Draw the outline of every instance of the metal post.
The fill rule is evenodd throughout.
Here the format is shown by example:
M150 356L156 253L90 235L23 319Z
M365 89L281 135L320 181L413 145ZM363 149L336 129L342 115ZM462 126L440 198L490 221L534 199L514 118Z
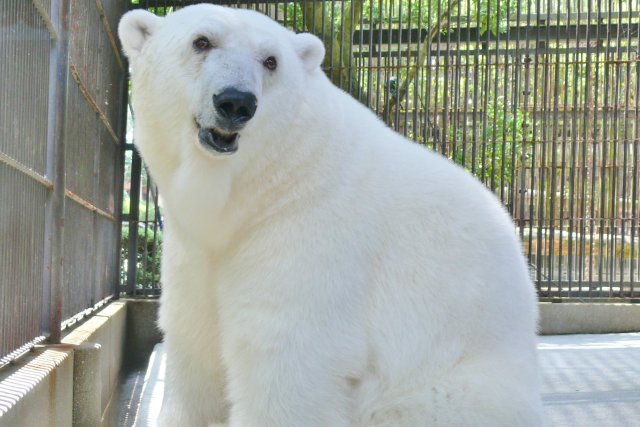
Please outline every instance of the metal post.
M64 239L65 183L64 148L68 69L69 25L69 10L70 2L66 0L53 0L51 6L52 20L58 32L58 37L53 44L51 54L48 125L47 176L53 182L53 187L48 196L45 246L45 274L43 286L43 303L42 328L49 338L49 343L59 343L61 338L62 304L63 295Z
M138 233L139 211L140 182L141 180L141 159L135 148L132 148L132 155L131 178L130 201L129 224L128 258L127 271L127 292L130 296L135 294L135 290L137 267L137 247Z
M124 180L125 164L126 140L128 109L128 62L124 60L124 70L120 80L120 89L121 97L120 102L122 110L119 119L118 127L119 147L119 166L116 173L115 191L117 196L115 210L117 225L116 248L115 246L116 253L112 255L115 256L117 261L117 268L121 269L121 264L124 260L121 259L122 234L123 214ZM121 291L120 274L113 290L114 299L118 299Z

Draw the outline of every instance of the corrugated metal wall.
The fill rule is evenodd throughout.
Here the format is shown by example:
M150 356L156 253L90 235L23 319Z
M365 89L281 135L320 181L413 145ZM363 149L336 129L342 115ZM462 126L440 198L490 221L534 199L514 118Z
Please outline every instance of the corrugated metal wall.
M125 109L127 73L115 36L117 20L128 7L128 0L1 0L0 5L0 359L35 340L50 336L54 342L59 338L61 329L76 315L117 294L119 219L122 172L122 150L126 124Z

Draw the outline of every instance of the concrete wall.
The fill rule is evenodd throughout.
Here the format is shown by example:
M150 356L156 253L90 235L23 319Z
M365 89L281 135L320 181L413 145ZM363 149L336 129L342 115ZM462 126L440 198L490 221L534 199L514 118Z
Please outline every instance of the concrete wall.
M162 335L157 326L157 320L159 303L157 299L148 300L136 299L126 300L128 313L127 320L126 350L128 358L127 362L133 364L146 363L155 345L162 340Z
M540 335L570 334L616 333L640 331L640 304L608 303L540 303Z
M73 363L73 349L70 345L60 346L39 347L24 357L12 368L1 372L0 379L0 427L61 426L72 426Z
M65 336L61 345L51 346L39 346L13 366L0 372L0 427L58 426L63 427L74 425L97 425L116 386L123 361L127 318L126 302L113 302Z

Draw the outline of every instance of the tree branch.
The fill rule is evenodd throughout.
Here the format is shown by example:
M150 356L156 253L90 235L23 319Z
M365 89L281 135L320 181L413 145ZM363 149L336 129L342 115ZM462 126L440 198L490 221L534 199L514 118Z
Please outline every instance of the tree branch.
M329 77L334 84L339 86L342 81L350 81L350 94L361 102L367 98L366 93L361 87L357 77L350 73L348 68L352 53L352 41L354 28L357 24L354 18L361 15L363 0L353 0L345 11L341 23L333 35L331 28L332 16L325 17L324 27L322 23L324 2L308 2L304 4L303 15L306 29L322 39L327 53L323 62L323 67L329 70Z
M454 8L459 5L460 0L450 0L447 9L438 17L438 21L432 26L422 45L415 63L410 69L406 79L398 89L396 96L390 98L389 102L385 107L383 111L383 117L388 124L390 115L394 108L403 101L407 94L409 86L415 78L420 67L423 66L428 54L430 47L432 41L436 36L448 23L449 18Z

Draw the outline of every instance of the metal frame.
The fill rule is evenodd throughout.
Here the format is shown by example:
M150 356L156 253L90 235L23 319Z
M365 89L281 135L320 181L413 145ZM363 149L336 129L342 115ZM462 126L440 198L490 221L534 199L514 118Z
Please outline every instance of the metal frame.
M598 2L594 0L533 0L529 2L453 0L366 1L264 0L245 2L225 0L210 3L257 9L297 31L310 31L327 41L327 36L350 40L350 45L339 45L340 55L333 55L334 43L327 47L325 70L335 83L369 106L394 129L462 164L481 179L501 200L515 221L542 301L636 301L640 296L640 263L638 201L640 121L640 0L625 2ZM158 13L200 2L188 0L141 0L131 7L147 7ZM357 93L353 92L354 75L364 82ZM480 14L473 11L485 6L486 28ZM320 12L309 16L306 7ZM402 17L415 16L419 23ZM349 22L335 17L350 16ZM397 77L396 88L390 80Z
M118 68L110 75L105 75L89 84L83 80L82 74L88 69L81 70L71 54L71 44L80 23L72 21L71 12L77 5L67 0L52 0L46 5L40 0L33 0L24 3L13 3L21 11L34 8L49 35L51 42L49 53L47 122L46 139L46 164L43 171L35 170L22 160L14 158L0 150L0 164L16 176L27 177L30 182L36 182L47 192L46 207L42 208L45 220L42 241L44 265L29 265L35 271L42 270L42 306L33 307L30 316L40 317L40 336L27 338L22 331L4 329L8 333L0 344L0 367L8 364L35 345L46 341L53 344L60 342L63 330L94 312L107 302L119 297L117 274L111 274L112 280L99 271L97 265L116 270L119 251L119 230L122 188L121 163L108 166L105 172L100 168L111 161L112 153L114 163L121 161L126 130L126 110L127 82L126 63L123 59L112 31L108 13L117 9L126 10L127 0L111 1L106 10L101 0L96 0L95 16L99 17L106 35L104 39L106 50L87 52L86 57L112 56ZM92 166L86 179L93 181L88 194L77 193L65 178L70 166L66 160L70 149L66 143L73 137L66 133L78 124L73 117L67 117L71 88L79 90L82 107L94 114L96 127L95 140L84 141L90 153L80 161ZM108 252L91 248L95 262L73 267L91 270L84 283L70 283L65 274L65 266L72 262L66 255L68 239L77 232L76 225L66 217L66 210L70 206L91 217L89 242L94 243L109 240ZM121 105L107 111L102 99L107 96L104 92L96 91L94 86L101 82L115 85ZM69 293L69 284L85 290L90 297L86 304L81 300L66 300L64 295ZM106 203L100 200L104 188L110 188L113 203ZM105 236L107 222L113 224L114 236ZM0 281L0 288L20 285ZM113 124L109 114L120 110ZM11 241L4 241L4 249L11 250ZM101 149L106 144L112 144L104 154ZM13 9L7 4L4 13L11 13ZM23 306L26 301L19 300L12 303ZM117 81L109 82L115 76L119 76ZM92 66L99 67L99 63L94 61ZM0 299L0 304L11 303ZM15 344L19 337L21 345ZM29 113L25 110L18 113Z

